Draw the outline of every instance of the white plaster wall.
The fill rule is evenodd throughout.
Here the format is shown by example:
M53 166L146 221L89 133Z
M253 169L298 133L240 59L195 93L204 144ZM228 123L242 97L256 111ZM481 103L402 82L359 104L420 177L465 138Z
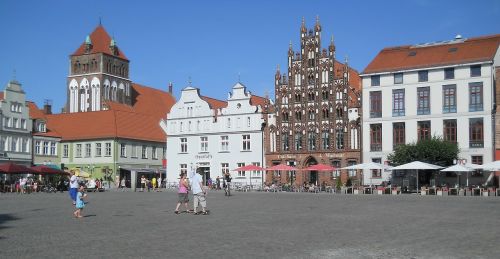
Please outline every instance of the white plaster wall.
M368 162L375 158L382 158L383 162L387 160L387 155L393 152L392 126L393 122L405 122L406 143L411 143L417 141L417 121L430 120L432 135L443 136L443 119L457 119L457 139L460 150L459 157L471 161L471 155L483 155L483 164L492 161L494 151L491 113L494 94L492 82L493 78L491 64L483 63L480 77L470 77L470 64L455 66L455 78L450 80L444 80L444 68L437 68L429 69L428 82L418 82L418 71L400 71L404 73L403 84L394 85L393 74L382 74L380 79L381 85L372 87L370 75L362 75L363 90L363 162ZM483 118L484 128L484 148L469 148L469 118ZM449 84L456 84L457 94L457 113L442 114L443 97L442 92L442 87ZM483 82L483 111L469 112L469 85L473 82ZM417 115L417 87L430 87L430 115ZM392 117L392 89L405 89L405 116ZM382 123L382 152L370 152L370 124ZM370 118L370 91L382 91L382 118ZM365 183L372 182L377 185L391 175L388 174L380 179L370 179L371 175L368 171L364 173Z

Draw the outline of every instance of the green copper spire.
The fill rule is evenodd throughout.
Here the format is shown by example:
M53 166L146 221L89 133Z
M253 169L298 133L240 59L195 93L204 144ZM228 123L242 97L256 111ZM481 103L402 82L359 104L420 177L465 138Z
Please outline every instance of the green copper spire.
M85 44L91 45L92 43L92 42L89 35L87 35L85 40Z

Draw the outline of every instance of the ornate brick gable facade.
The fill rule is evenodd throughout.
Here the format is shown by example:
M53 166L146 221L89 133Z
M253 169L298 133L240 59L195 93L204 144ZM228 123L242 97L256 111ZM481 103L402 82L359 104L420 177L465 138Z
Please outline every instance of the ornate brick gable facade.
M273 118L268 120L269 132L266 142L266 166L284 163L302 168L315 164L328 164L338 168L360 162L361 132L360 114L361 110L360 95L361 83L358 72L349 67L347 61L343 64L335 60L335 48L333 37L327 49L321 49L321 26L318 19L313 29L308 30L303 20L300 32L301 49L297 52L293 51L291 43L288 52L288 73L281 74L280 69L276 70L275 81L276 112ZM339 170L335 172L299 171L291 173L287 172L267 172L266 183L274 182L300 184L304 182L332 185L339 176L346 183L350 173ZM352 180L357 180L358 176L351 173Z

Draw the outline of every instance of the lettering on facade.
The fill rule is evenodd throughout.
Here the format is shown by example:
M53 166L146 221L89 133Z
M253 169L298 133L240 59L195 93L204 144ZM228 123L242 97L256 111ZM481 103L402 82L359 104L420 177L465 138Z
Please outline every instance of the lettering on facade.
M278 155L279 159L295 159L296 157L295 155L287 154L283 155L279 155L279 157Z
M328 153L324 154L320 154L320 157L324 157L323 156L330 158L343 158L344 156L344 154L342 153Z
M212 155L210 154L202 154L198 155L195 155L195 159L198 160L210 160L212 159Z

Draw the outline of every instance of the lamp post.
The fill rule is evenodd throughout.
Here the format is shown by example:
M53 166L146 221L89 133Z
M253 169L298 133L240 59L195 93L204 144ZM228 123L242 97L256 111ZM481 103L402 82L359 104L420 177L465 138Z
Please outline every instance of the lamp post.
M261 166L264 167L264 131L266 126L266 122L263 122L261 125L261 145L262 143L261 150L261 157L262 159ZM261 190L265 189L264 188L264 172L266 171L262 171L261 176Z

